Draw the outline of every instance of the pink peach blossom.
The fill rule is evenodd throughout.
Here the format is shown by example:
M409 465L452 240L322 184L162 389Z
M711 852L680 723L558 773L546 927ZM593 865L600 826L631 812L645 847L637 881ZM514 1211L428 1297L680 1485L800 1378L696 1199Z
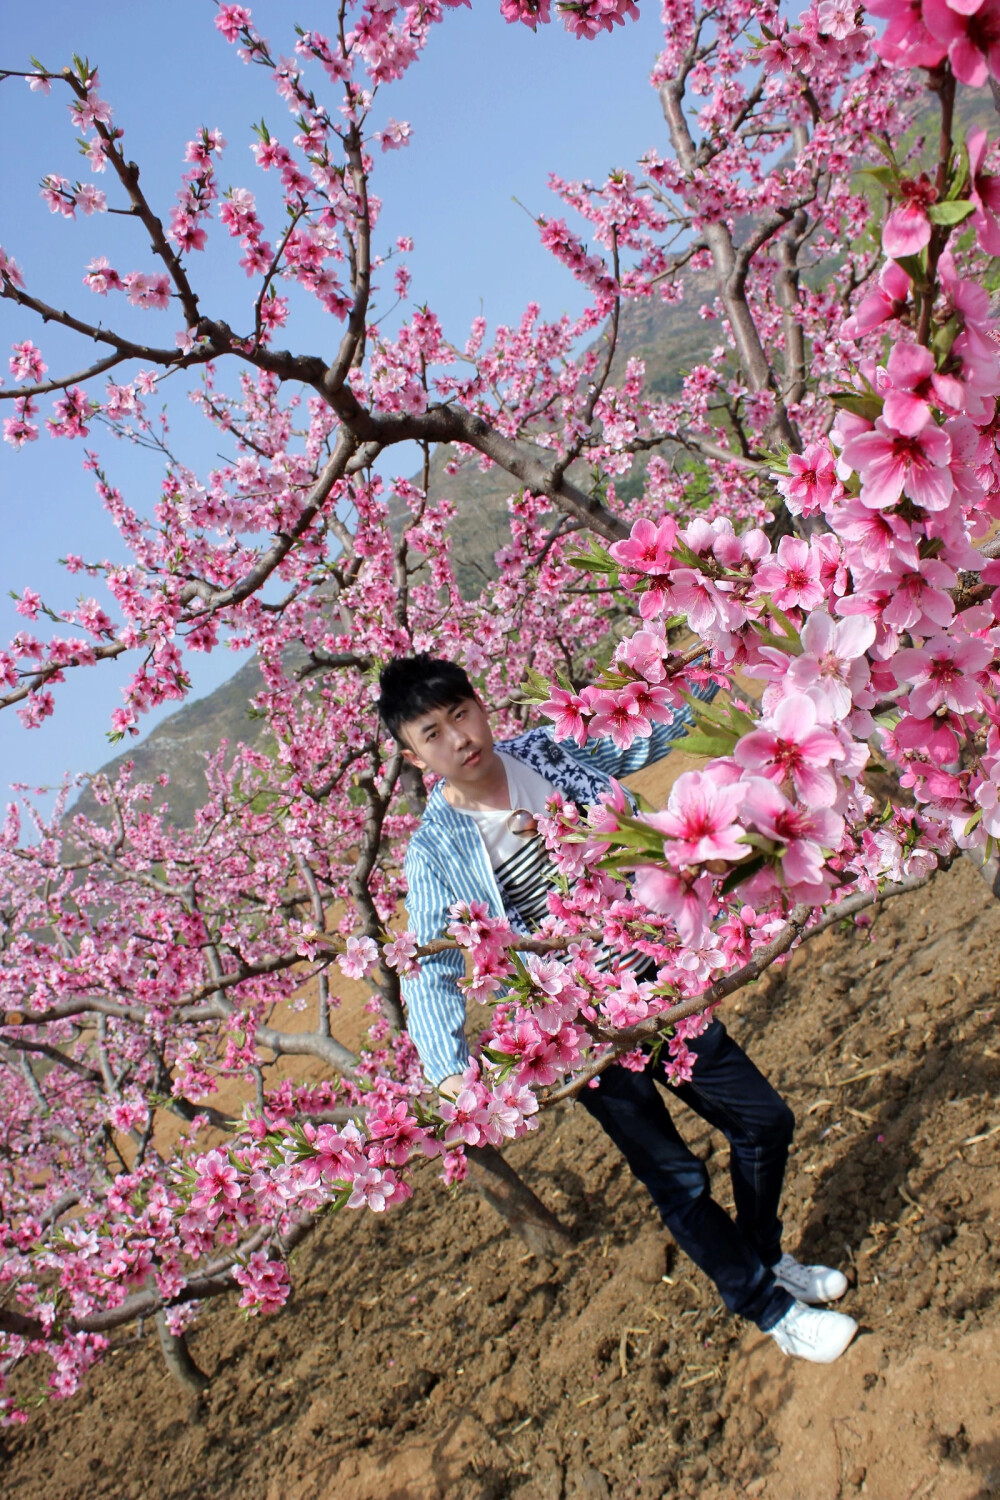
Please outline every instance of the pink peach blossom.
M742 783L721 785L706 771L690 771L682 774L671 788L666 810L647 814L644 821L666 836L665 853L675 867L715 859L740 860L749 852L746 844L739 841L743 831L737 818L743 794Z
M755 576L755 583L758 588L771 594L775 604L781 609L799 608L805 610L813 609L823 601L824 593L819 577L819 559L806 541L790 536L783 536L779 542L776 554L759 567Z
M1000 256L1000 176L985 173L982 168L989 149L989 137L987 131L980 128L969 132L967 142L969 157L969 170L972 181L967 196L977 206L973 219L979 244L989 255Z
M914 684L908 698L910 711L918 718L928 718L943 706L955 713L974 712L981 706L983 691L975 676L990 664L994 656L993 648L985 641L973 638L958 641L946 635L936 635L928 639L921 648L906 648L898 652L892 660L892 665L900 681Z
M931 510L940 510L947 504L954 488L949 466L951 446L948 434L933 422L913 436L907 436L890 427L883 417L879 417L871 431L858 433L846 443L843 450L843 460L856 470L862 481L861 501L872 509L882 509L896 504L905 493L914 503Z
M954 5L945 0L922 0L923 21L932 37L945 48L953 70L959 81L972 87L982 87L990 76L1000 79L1000 0L984 0L970 12L964 12L960 4Z
M882 246L885 254L894 259L918 254L930 241L931 225L927 210L937 197L937 191L925 172L917 179L903 179L899 185L899 204L889 213L883 229Z
M963 404L963 385L956 377L937 373L933 354L930 350L914 344L896 343L890 353L887 370L892 385L885 395L883 413L887 426L902 434L914 437L933 420L932 404L953 412L960 410Z
M797 809L769 780L751 778L747 786L745 814L761 834L782 846L781 866L786 883L790 886L818 887L822 885L826 871L825 849L837 850L843 837L845 819L828 808Z
M792 694L781 701L773 714L762 727L743 736L735 746L734 757L741 766L776 783L790 779L798 796L810 807L829 807L837 798L837 781L829 765L845 758L845 751L837 736L818 725L817 707L806 694Z

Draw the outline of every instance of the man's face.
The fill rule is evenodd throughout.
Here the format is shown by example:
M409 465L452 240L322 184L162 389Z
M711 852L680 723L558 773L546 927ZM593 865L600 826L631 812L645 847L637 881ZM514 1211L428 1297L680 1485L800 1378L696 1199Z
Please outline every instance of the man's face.
M493 738L487 714L477 698L467 698L447 708L434 709L406 723L401 730L405 745L404 757L423 771L435 772L456 786L473 788L491 772L493 757Z

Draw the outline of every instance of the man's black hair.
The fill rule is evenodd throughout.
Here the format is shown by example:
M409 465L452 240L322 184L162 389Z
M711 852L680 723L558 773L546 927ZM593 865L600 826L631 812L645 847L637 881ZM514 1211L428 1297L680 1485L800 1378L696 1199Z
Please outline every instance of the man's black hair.
M382 721L398 743L403 744L401 733L406 724L431 711L451 707L476 695L465 669L450 661L432 657L425 652L410 657L392 659L380 674L380 690L379 711Z

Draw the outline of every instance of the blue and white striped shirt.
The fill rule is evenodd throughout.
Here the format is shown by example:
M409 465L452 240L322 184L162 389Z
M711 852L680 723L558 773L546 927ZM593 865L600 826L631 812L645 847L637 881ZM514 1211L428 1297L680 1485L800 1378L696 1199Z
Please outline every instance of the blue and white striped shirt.
M407 923L421 945L445 935L450 907L457 902L483 902L493 917L506 916L516 931L528 930L514 909L506 912L486 849L474 820L446 802L441 781L432 788L421 823L411 839L405 859ZM619 750L609 738L590 741L582 748L569 741L555 741L548 727L537 728L496 746L506 754L533 767L566 796L587 807L610 789L609 778L625 776L665 757L692 725L691 711L685 706L666 722L654 724L650 737L635 740L628 750ZM470 1057L465 1037L466 999L457 985L465 970L463 954L457 949L423 957L419 976L402 981L410 1035L432 1084L463 1071ZM696 690L697 697L710 700L718 690L713 685Z

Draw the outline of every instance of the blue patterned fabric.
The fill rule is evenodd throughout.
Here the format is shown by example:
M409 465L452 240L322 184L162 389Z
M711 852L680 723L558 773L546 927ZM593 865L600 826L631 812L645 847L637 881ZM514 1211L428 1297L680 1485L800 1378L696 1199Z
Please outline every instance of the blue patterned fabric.
M528 931L515 910L506 911L482 840L473 819L447 803L440 781L432 788L421 824L410 840L404 864L407 887L408 926L422 945L445 935L449 909L457 901L484 903L494 918L505 914L516 931ZM609 738L589 742L581 748L568 741L556 741L548 727L535 728L494 748L530 766L570 799L588 807L610 788L610 777L625 776L665 757L692 724L691 710L684 706L666 722L654 724L650 737L635 740L628 750L619 750ZM470 1057L464 1034L465 998L457 983L464 976L464 956L456 949L422 958L420 976L402 981L410 1035L420 1056L426 1076L433 1085L464 1070ZM696 696L710 701L718 689L713 686L697 690Z

